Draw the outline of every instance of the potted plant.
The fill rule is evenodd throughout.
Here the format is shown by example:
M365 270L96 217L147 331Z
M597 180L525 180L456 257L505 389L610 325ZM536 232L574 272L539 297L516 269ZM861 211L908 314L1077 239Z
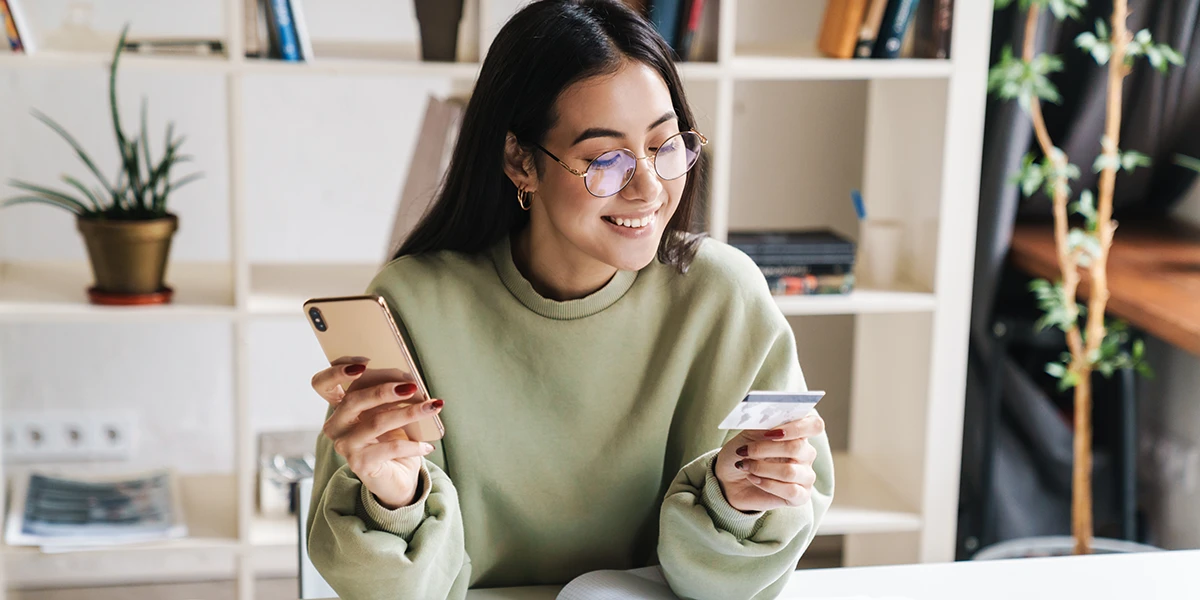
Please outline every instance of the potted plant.
M1100 142L1101 152L1091 165L1099 175L1097 193L1084 189L1072 204L1069 180L1079 177L1080 170L1053 142L1041 113L1041 101L1058 102L1059 95L1049 76L1064 69L1060 58L1035 51L1034 35L1039 17L1048 11L1057 19L1078 19L1089 0L1020 0L1020 8L1028 11L1023 50L1019 58L1007 47L989 73L988 90L1005 99L1016 99L1029 113L1043 157L1039 160L1028 154L1016 179L1027 197L1042 189L1053 199L1054 231L1062 281L1053 284L1042 279L1030 285L1044 313L1038 326L1060 328L1065 333L1068 349L1060 361L1046 364L1046 372L1060 381L1060 390L1074 389L1074 431L1072 493L1072 538L1008 541L981 552L979 557L1003 557L1024 554L1091 553L1094 548L1103 551L1126 551L1151 547L1112 540L1093 541L1092 499L1091 376L1096 371L1108 376L1118 369L1131 367L1147 375L1141 340L1133 342L1131 351L1124 350L1127 333L1122 326L1104 322L1108 294L1106 274L1107 261L1117 225L1112 219L1114 186L1118 170L1132 171L1151 162L1143 153L1120 150L1122 84L1135 61L1144 57L1161 72L1184 62L1182 56L1169 46L1155 43L1149 30L1132 33L1127 29L1128 0L1114 0L1110 21L1097 20L1095 31L1078 35L1075 44L1107 69L1107 88L1105 134ZM1090 282L1087 308L1075 302L1082 269L1088 271ZM1071 227L1070 212L1078 215L1084 227ZM996 0L997 9L1007 7L1014 0Z
M92 303L125 305L169 302L172 291L163 282L172 237L178 227L178 218L168 211L167 204L172 193L201 176L194 174L172 181L171 172L174 165L191 159L179 152L184 137L175 138L173 124L168 126L163 156L156 162L151 158L145 99L142 104L142 129L137 136L127 135L122 128L116 94L116 74L128 31L128 24L122 32L115 51L109 73L109 97L112 119L121 160L120 170L114 183L107 179L75 138L49 116L34 110L34 116L64 138L101 185L90 188L74 177L63 174L62 181L73 189L65 192L18 180L11 181L23 194L0 202L0 207L30 203L50 205L73 213L86 245L95 283L87 292Z

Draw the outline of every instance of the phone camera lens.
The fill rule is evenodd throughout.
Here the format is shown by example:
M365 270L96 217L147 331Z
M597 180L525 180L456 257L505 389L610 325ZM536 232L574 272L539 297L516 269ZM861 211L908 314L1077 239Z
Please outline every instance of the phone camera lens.
M323 332L327 330L327 327L320 312L316 307L311 307L309 313L309 314L317 330Z

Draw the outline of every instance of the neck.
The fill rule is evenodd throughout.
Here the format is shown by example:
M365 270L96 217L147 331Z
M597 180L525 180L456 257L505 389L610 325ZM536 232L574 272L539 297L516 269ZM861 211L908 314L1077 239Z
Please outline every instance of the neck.
M550 232L541 232L532 222L512 239L512 255L517 268L538 294L546 298L559 301L573 300L585 297L604 287L616 273L617 269L588 256L568 241Z

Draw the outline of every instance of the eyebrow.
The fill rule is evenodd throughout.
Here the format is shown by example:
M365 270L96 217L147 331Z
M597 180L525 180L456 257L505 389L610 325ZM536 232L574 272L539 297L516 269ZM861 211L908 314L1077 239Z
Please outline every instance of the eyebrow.
M626 137L624 133L616 130L604 128L589 128L584 131L573 141L572 147L588 139L604 137L612 137L624 139ZM672 111L668 111L656 119L646 130L649 131L673 119L677 119L677 115Z

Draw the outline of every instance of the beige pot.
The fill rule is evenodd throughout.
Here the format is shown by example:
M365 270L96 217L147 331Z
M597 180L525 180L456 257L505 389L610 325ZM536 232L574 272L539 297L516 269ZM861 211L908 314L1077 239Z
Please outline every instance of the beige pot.
M95 281L95 290L106 294L127 295L151 294L160 292L165 288L164 278L172 237L178 227L178 217L170 214L163 218L147 220L122 220L87 218L77 218L77 227L84 238L90 260Z

